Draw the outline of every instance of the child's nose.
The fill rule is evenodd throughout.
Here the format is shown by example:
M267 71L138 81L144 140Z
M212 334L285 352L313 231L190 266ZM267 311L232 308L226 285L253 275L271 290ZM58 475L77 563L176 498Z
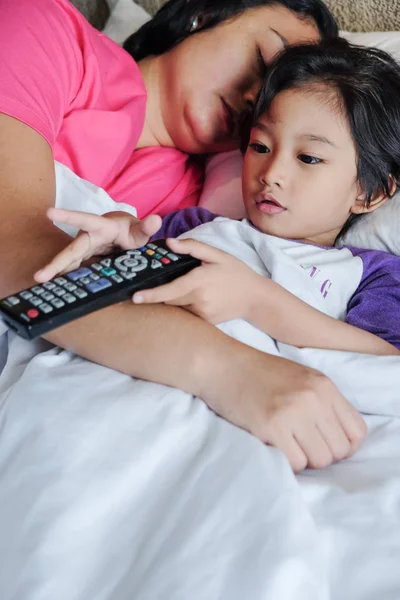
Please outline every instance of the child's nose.
M283 160L279 156L275 157L272 157L271 154L267 154L263 167L260 174L260 179L261 183L265 186L277 186L282 188L285 183L285 170Z

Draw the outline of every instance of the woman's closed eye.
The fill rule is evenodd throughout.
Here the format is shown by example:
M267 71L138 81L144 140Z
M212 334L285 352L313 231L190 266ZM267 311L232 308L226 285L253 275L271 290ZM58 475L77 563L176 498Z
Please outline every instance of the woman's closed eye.
M261 154L270 152L270 149L264 144L257 142L251 142L250 144L249 142L249 147L255 151L257 153Z
M267 66L259 46L257 46L257 70L261 78L264 78L267 72Z
M324 162L323 160L313 156L305 154L302 154L298 155L299 160L304 163L309 165L320 164Z

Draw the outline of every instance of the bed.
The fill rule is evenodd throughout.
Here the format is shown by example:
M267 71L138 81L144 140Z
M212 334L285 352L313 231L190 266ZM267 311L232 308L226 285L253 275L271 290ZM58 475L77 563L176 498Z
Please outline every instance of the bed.
M295 477L282 453L217 417L201 400L167 387L136 380L87 361L40 340L32 344L20 339L0 324L0 600L381 600L400 600L400 358L375 359L328 352L311 355L304 350L293 356L293 349L281 348L282 354L318 367L332 377L364 414L370 432L356 457L321 471L308 471ZM57 165L57 202L62 202L63 186L77 185L74 196L77 203L81 192L90 210L101 212L113 209L113 200L90 184L78 184L68 171ZM128 19L147 19L146 13L126 0L119 0L105 30L117 40Z

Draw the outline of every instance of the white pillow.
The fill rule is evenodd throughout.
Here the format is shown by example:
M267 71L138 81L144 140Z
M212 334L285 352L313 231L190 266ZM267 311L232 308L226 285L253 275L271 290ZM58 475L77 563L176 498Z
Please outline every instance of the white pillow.
M122 45L126 38L139 28L146 22L152 18L142 7L138 5L132 0L118 0L117 2L109 0L109 3L112 8L111 13L103 32L107 36L117 43Z
M215 213L233 218L243 218L245 214L242 197L241 184L242 157L239 151L216 155L209 160L206 169L205 183L200 200L199 205ZM362 218L350 229L340 242L358 247L385 250L400 256L400 191L395 197L379 210ZM347 33L343 31L343 36L350 42L361 45L378 47L392 54L396 59L400 60L400 32Z

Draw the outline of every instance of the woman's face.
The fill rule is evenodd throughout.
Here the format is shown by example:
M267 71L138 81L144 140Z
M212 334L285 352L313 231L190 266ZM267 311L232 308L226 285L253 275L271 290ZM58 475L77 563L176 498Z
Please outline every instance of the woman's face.
M205 153L231 150L239 147L237 124L239 114L255 100L265 73L264 65L270 63L276 54L288 45L319 40L319 33L316 26L312 21L301 19L293 12L279 5L246 10L242 15L215 27L190 36L170 51L159 57L162 112L163 120L174 145L187 153Z

